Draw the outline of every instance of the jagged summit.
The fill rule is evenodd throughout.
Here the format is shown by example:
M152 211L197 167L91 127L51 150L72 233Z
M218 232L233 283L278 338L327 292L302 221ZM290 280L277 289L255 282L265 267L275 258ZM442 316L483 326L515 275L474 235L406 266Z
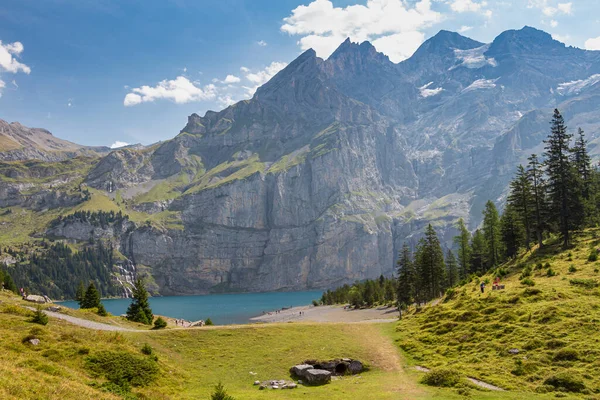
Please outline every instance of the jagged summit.
M368 59L377 61L383 63L392 63L386 55L377 51L375 47L368 41L365 41L361 43L353 42L348 37L329 57L326 61L333 62L337 62L350 59L358 60L359 59L366 60Z
M451 52L456 49L461 50L468 50L482 46L484 43L479 42L470 38L463 36L458 33L445 30L441 30L435 35L424 42L417 50L411 58L417 58L428 57L432 55L438 57L441 55Z
M562 43L552 38L550 34L532 27L526 26L518 30L510 30L503 32L494 39L488 51L489 54L500 58L508 56L513 56L519 54L529 55L542 53L549 54L564 54L571 50L579 50L568 48Z

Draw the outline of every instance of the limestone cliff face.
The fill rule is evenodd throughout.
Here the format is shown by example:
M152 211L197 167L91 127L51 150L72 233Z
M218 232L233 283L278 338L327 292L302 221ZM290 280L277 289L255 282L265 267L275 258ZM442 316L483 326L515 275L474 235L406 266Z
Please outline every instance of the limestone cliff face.
M87 237L111 239L133 264L147 266L162 294L204 293L212 291L254 291L323 288L393 273L397 251L404 242L415 244L428 223L433 223L445 245L451 246L456 220L463 217L472 229L480 224L483 205L489 198L501 206L515 166L533 152L540 154L553 107L559 107L572 127L581 126L594 141L600 124L600 116L595 111L600 103L600 53L568 48L543 32L528 28L504 33L487 45L450 32L442 32L425 42L412 58L395 65L368 43L354 44L347 40L328 60L319 59L312 50L305 52L258 90L254 97L217 112L189 116L187 124L174 139L147 148L117 150L90 166L83 182L116 200L118 194L128 209L147 214L148 222L128 225L125 230L99 230L84 226L62 226L51 234L84 241ZM0 189L0 202L19 195L13 189ZM543 60L544 68L540 70L536 60Z

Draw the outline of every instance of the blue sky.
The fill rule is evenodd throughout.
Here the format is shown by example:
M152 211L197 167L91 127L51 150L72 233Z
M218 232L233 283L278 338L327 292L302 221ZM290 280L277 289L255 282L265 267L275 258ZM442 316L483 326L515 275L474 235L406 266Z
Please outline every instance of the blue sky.
M50 130L59 137L87 145L110 145L116 142L148 144L173 137L185 124L189 114L221 109L235 101L250 97L256 88L307 48L314 47L320 57L327 57L348 35L354 41L369 40L396 62L410 56L419 44L442 29L452 30L487 43L502 31L529 25L546 31L567 44L583 48L600 49L600 3L596 0L373 0L367 1L331 0L196 0L1 0L0 9L0 118Z

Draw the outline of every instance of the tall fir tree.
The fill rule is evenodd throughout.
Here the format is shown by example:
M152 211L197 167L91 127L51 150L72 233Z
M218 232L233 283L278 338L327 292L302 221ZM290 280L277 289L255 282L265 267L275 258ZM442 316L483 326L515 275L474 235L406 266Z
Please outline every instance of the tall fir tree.
M138 278L133 289L133 295L132 302L127 310L126 317L129 320L149 325L153 323L153 314L149 304L148 296L149 297L142 279Z
M458 265L457 260L452 250L448 249L446 253L445 261L446 267L446 288L451 288L457 285L459 281L459 269Z
M484 273L486 269L487 259L486 241L483 232L478 228L474 233L471 240L471 248L470 271L476 273Z
M98 308L100 304L100 294L96 288L95 283L91 282L88 287L84 295L82 303L80 303L80 307L84 309Z
M417 283L418 291L422 292L424 298L421 300L428 301L441 295L444 287L445 277L445 270L444 255L438 237L433 227L430 223L426 230L424 238L420 241L416 252L415 263L417 274Z
M78 303L80 307L80 308L84 308L82 305L84 301L85 295L85 290L86 290L83 282L81 280L76 291L76 296L75 298Z
M573 161L576 168L580 186L582 207L579 224L583 226L593 226L597 224L599 220L598 215L598 210L596 202L597 190L597 185L592 168L591 161L587 148L587 143L584 132L580 127L573 148Z
M517 173L510 185L510 192L508 198L508 203L512 210L520 221L524 230L524 234L525 246L528 251L530 248L531 230L533 211L533 201L534 201L531 184L527 173L522 165L519 165L517 169Z
M492 268L498 265L501 261L501 255L500 224L498 212L493 202L489 200L486 203L483 213L483 231L487 252L486 258L487 260L487 264L486 268Z
M465 279L469 274L469 269L471 254L471 248L470 243L471 235L466 226L463 219L459 218L458 225L459 235L454 237L454 243L457 245L458 249L459 279Z
M397 298L399 309L402 310L412 304L415 300L415 281L416 277L411 252L407 244L405 242L401 251L400 257L397 263L397 272L398 276L397 281Z
M556 108L551 123L551 133L545 142L545 158L546 174L548 178L549 209L551 218L558 221L558 228L563 240L563 248L567 248L571 242L571 231L576 228L582 207L579 189L579 181L572 160L572 150L569 145L572 137L568 132L562 116Z
M511 204L508 204L504 211L500 221L501 229L501 237L503 244L506 258L512 258L516 256L521 245L524 241L525 234L522 222L514 208Z
M534 229L539 248L543 247L543 236L545 224L544 221L544 215L546 210L545 183L541 166L536 154L532 154L528 159L528 177L530 181L532 190L534 213Z

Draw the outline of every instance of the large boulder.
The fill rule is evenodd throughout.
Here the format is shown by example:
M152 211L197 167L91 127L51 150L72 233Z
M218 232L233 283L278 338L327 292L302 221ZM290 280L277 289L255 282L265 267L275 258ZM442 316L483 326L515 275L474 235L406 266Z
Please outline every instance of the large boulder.
M307 384L314 385L320 385L328 383L331 381L331 372L325 370L317 369L309 369L304 372L304 377Z
M50 299L45 296L35 295L30 294L25 297L24 300L31 302L43 304L46 303L50 303L51 301Z
M303 377L306 375L304 375L307 370L315 368L312 366L314 365L306 364L300 364L294 366L290 368L290 373L298 377Z
M357 374L363 371L364 368L362 363L360 361L356 360L352 360L349 364L347 368L347 372L348 371L352 374Z

